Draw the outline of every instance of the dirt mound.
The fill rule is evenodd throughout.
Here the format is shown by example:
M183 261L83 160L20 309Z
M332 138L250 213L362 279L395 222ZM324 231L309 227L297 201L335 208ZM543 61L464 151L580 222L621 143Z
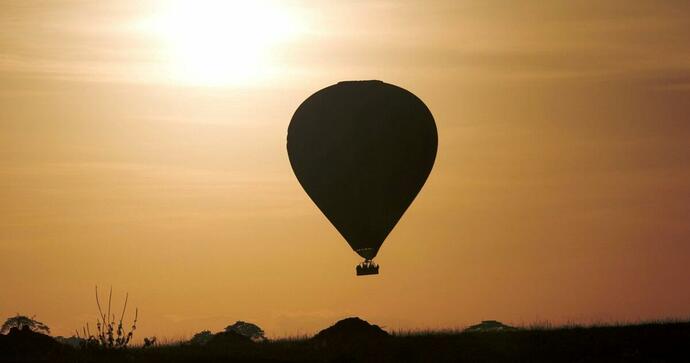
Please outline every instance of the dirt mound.
M389 334L378 326L369 323L357 317L351 317L339 321L332 326L321 331L312 338L313 341L338 344L339 343L354 343L362 341L376 341L387 338Z

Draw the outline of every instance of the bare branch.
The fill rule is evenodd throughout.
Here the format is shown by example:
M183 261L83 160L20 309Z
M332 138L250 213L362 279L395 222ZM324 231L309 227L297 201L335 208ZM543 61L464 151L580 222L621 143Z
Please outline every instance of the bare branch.
M96 300L97 304L101 320L102 320L104 325L105 323L106 325L105 316L102 311L98 295L97 284L95 288Z
M121 316L120 323L122 322L124 317L127 306L128 300L128 293L126 293L126 298L124 304L123 310Z
M110 318L111 305L112 295L112 285L110 288L109 294L108 307L108 311L106 316L109 318Z

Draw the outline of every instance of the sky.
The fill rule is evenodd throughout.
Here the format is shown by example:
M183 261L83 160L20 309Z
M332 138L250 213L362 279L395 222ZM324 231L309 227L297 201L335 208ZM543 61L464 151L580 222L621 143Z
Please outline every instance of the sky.
M50 326L54 335L68 335L97 319L94 285L105 291L112 285L117 310L128 292L130 309L139 307L138 335L180 340L204 329L218 331L239 319L263 326L269 338L312 334L344 317L358 316L392 331L460 328L489 318L520 326L540 324L585 324L690 318L690 144L690 30L688 1L438 1L121 1L9 0L0 5L0 320L18 314L32 315ZM436 163L426 185L385 242L377 258L382 273L374 277L355 277L354 266L361 261L308 197L292 173L286 150L287 125L299 104L316 91L341 80L378 79L404 87L424 101L435 117L440 140Z

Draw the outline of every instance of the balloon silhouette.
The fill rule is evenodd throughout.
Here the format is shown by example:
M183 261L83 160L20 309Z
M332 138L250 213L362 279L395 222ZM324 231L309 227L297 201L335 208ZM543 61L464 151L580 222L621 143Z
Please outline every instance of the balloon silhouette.
M432 114L422 101L410 92L399 87L379 81L347 81L330 86L315 93L302 103L293 116L288 129L287 150L294 173L307 194L346 240L354 251L366 260L357 267L357 275L378 274L378 266L372 261L386 238L422 188L433 166L437 149L437 131Z

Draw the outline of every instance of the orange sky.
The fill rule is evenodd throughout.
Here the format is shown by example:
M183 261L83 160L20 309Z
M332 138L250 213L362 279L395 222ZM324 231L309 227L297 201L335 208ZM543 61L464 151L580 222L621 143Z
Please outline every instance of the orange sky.
M514 324L625 321L690 317L690 143L690 29L687 25L690 7L686 1L581 1L567 6L559 2L445 1L274 1L247 8L242 3L137 1L16 1L0 4L0 320L16 313L35 315L62 336L97 318L92 286L113 287L117 298L129 291L131 304L140 308L139 336L184 337L204 329L218 330L239 319L264 326L270 337L312 333L346 316L360 316L392 330L460 327L487 318ZM347 79L379 79L404 87L419 96L434 114L440 136L436 164L424 189L388 238L377 258L382 273L376 277L356 278L353 267L360 260L301 189L290 168L285 147L286 129L294 110L309 95L326 86Z

